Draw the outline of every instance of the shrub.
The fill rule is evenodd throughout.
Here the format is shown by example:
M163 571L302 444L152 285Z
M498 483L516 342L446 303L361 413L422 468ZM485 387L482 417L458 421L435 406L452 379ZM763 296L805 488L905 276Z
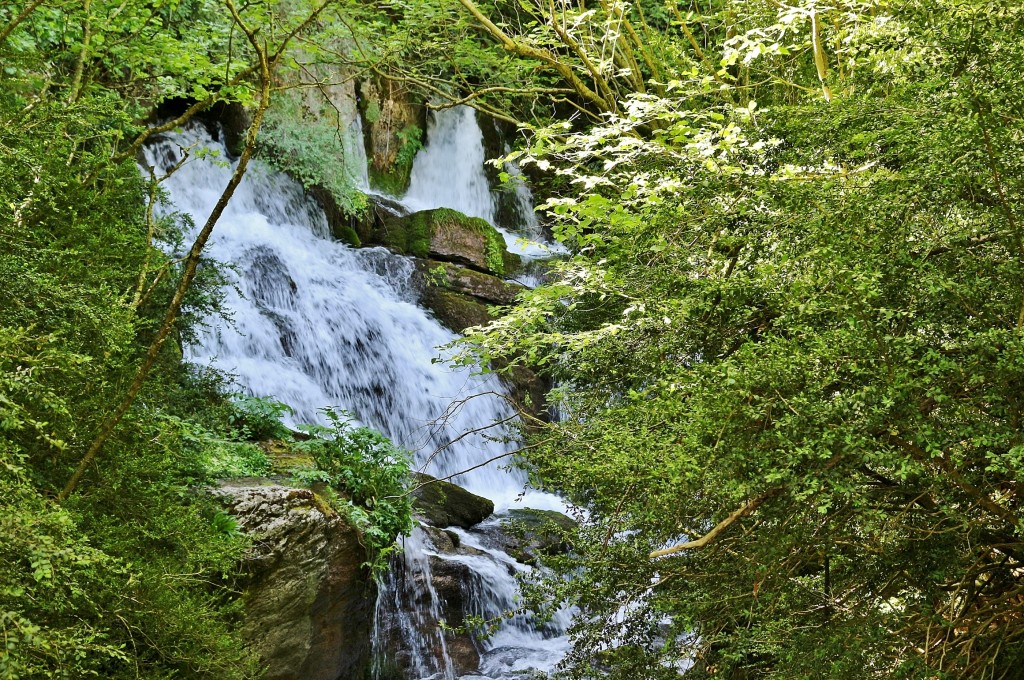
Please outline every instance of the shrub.
M350 414L324 409L331 426L306 426L310 439L296 444L296 448L310 455L316 466L316 472L305 472L306 478L327 483L346 497L335 500L336 509L350 520L362 533L371 554L370 567L382 568L398 534L407 535L412 529L411 501L407 491L410 479L411 454L395 445L381 433L370 428L353 425Z
M229 423L238 429L240 434L245 438L254 441L285 438L290 434L290 430L282 423L282 417L293 412L288 405L269 397L259 397L240 395L234 395L232 399L233 412L229 416Z

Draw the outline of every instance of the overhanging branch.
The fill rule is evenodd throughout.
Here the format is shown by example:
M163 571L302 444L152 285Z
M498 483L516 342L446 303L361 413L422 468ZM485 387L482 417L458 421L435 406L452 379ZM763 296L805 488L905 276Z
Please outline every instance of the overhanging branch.
M739 519L753 512L767 499L779 491L776 487L748 501L739 508L731 513L707 533L697 539L663 549L654 551L649 554L650 559L676 554L691 549L701 548L713 541Z

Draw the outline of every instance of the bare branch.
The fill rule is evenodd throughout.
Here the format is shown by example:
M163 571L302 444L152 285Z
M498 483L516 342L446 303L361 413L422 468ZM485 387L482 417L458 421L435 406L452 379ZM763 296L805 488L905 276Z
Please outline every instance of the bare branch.
M775 488L748 501L739 508L731 513L707 533L700 538L667 548L651 552L648 557L655 558L674 554L691 549L702 548L715 539L726 530L737 520L753 512L768 498L780 489Z

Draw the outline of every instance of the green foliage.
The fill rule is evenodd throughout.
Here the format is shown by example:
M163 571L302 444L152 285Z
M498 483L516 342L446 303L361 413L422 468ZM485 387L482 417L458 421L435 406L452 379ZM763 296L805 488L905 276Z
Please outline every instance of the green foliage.
M423 130L415 125L409 125L394 134L400 145L392 163L387 167L378 167L376 163L370 163L368 170L371 185L389 195L394 196L401 196L408 190L414 158L423 145Z
M229 424L238 429L242 437L255 441L261 441L271 439L281 439L287 437L291 431L283 424L281 419L294 411L288 405L271 398L240 395L233 395L231 402L232 412L228 417Z
M427 272L427 278L431 286L448 287L450 284L450 278L447 268L443 265L438 265Z
M23 458L0 441L0 494L6 507L0 517L0 634L5 642L4 654L0 655L0 679L39 677L65 678L95 676L106 663L128 662L128 656L120 641L95 620L97 605L95 598L109 587L109 581L124 576L124 566L91 545L80 534L72 516L64 510L52 506L34 490L26 477Z
M241 431L221 426L220 431L212 430L190 418L183 418L165 414L160 417L162 429L161 443L164 447L185 453L195 466L187 474L194 474L197 481L208 481L224 478L251 476L262 476L270 473L272 466L266 454L260 447L248 440L253 437L243 424ZM282 427L278 421L273 421L278 427Z
M504 275L512 272L507 272L506 261L506 256L507 250L504 238L492 227L484 231L486 242L485 256L488 269L500 276Z
M590 127L557 124L536 130L518 161L560 174L569 187L546 202L556 233L576 254L555 268L552 283L522 294L523 304L465 341L466 360L528 362L562 385L553 395L564 419L534 431L524 456L536 484L562 492L588 512L568 555L548 558L555 576L534 591L536 607L570 602L581 608L564 674L573 678L678 678L677 663L694 663L688 678L1013 677L1020 662L1018 600L1022 585L1024 495L1020 493L1023 271L1020 258L1024 167L1018 91L1024 14L1015 3L921 2L783 6L738 1L711 3L713 16L689 16L708 60L725 65L713 75L703 67L666 69L666 96L638 92ZM823 45L832 66L818 79L813 43ZM706 536L709 541L656 558L651 552Z
M294 472L302 481L326 483L342 494L334 505L362 534L371 553L371 566L375 569L384 568L397 536L408 535L412 528L411 500L407 492L410 481L411 454L397 447L378 431L365 427L354 427L348 414L327 409L324 413L331 426L306 426L310 439L296 443L295 448L312 456L316 470Z
M292 176L308 190L319 186L328 192L346 215L359 216L367 209L366 197L358 188L358 178L361 170L351 167L351 159L356 157L352 145L362 144L362 140L352 138L349 132L344 129L336 113L333 117L324 111L325 105L320 105L320 110L312 111L307 108L299 93L289 91L276 98L266 117L265 131L261 137L263 155L275 168Z
M201 447L182 446L181 432L165 414L198 426L218 411L180 363L180 347L167 342L135 408L105 447L103 461L84 478L85 493L59 506L53 499L133 375L179 281L180 269L156 244L178 242L188 220L173 214L147 222L147 202L160 196L132 159L112 161L137 134L151 102L238 72L244 61L207 59L228 39L229 25L211 4L91 3L91 47L77 88L71 76L81 51L82 5L41 5L0 46L0 237L5 243L0 272L7 288L0 304L0 576L0 625L6 648L0 656L0 678L243 678L256 673L256 660L238 634L232 581L246 543L216 526L216 509L190 486L204 477ZM205 262L202 276L186 297L176 337L187 340L196 317L208 315L218 301L216 266ZM193 23L187 39L172 26L180 20ZM181 77L186 70L195 78L186 84ZM12 15L0 9L4 27Z
M423 148L423 131L418 126L410 125L397 132L396 137L400 143L400 147L395 161L395 165L400 168L407 168L410 172L416 154Z

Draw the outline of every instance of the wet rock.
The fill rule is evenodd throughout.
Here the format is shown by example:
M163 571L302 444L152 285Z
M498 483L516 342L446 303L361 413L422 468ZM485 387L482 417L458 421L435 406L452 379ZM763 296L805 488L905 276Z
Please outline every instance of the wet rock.
M336 196L329 190L318 184L310 187L309 193L319 203L323 210L333 237L337 240L357 248L363 244L358 228L367 217L349 215L339 203Z
M503 361L495 360L493 366L502 382L508 391L508 396L519 411L543 422L550 420L551 415L548 410L547 395L551 387L550 382L539 375L528 367L517 364L510 367ZM526 422L526 426L531 427L537 423Z
M324 211L332 236L337 240L355 247L360 247L365 244L370 245L376 243L374 236L376 231L382 229L385 222L390 219L407 213L403 206L396 201L387 197L374 194L366 195L366 209L358 214L349 214L339 203L333 193L320 185L313 185L308 192L317 200Z
M418 273L422 277L425 288L434 288L452 291L473 297L479 301L495 305L510 305L514 303L517 295L524 287L518 284L507 282L497 277L453 264L436 260L417 260Z
M471 493L452 483L439 480L424 474L415 474L414 479L413 504L414 514L422 521L434 527L441 529L453 526L469 528L479 523L494 512L494 502L488 499Z
M445 635L445 645L456 675L460 676L478 670L480 662L480 651L474 638L465 628L465 617L468 610L468 585L473 577L471 569L465 563L431 556L430 563L433 586L439 601L441 613L447 628Z
M482 551L458 544L456 533L421 523L414 531L414 540L420 540L428 553L424 565L415 560L412 564L400 555L392 558L391 571L386 580L388 596L384 600L394 602L381 610L378 630L381 655L377 658L378 678L410 680L426 677L442 677L435 674L449 667L457 677L479 671L481 647L466 626L467 613L471 610L473 571L460 557L466 555L482 556Z
M490 524L477 529L476 533L482 535L488 546L502 550L519 562L530 565L536 565L543 556L565 553L570 549L565 536L577 527L576 521L560 512L524 508L511 510L499 525Z
M440 323L456 333L460 333L468 328L488 323L492 318L487 306L471 297L450 291L442 290L427 290L422 295L420 301L423 306L432 312Z
M241 530L255 540L245 561L247 575L243 593L244 614L243 633L266 666L265 680L334 680L363 677L371 661L370 647L376 588L368 573L360 566L368 559L357 532L310 489L295 488L265 479L249 478L225 481L210 491L236 520Z
M234 159L240 156L245 146L246 135L252 119L251 113L238 102L218 102L211 107L208 115L220 123L224 134L224 142L228 152Z
M502 276L509 275L521 266L521 259L516 255L508 252L502 235L483 219L471 217L447 208L438 208L390 218L374 231L372 242L390 247L404 254L458 264L486 273Z

